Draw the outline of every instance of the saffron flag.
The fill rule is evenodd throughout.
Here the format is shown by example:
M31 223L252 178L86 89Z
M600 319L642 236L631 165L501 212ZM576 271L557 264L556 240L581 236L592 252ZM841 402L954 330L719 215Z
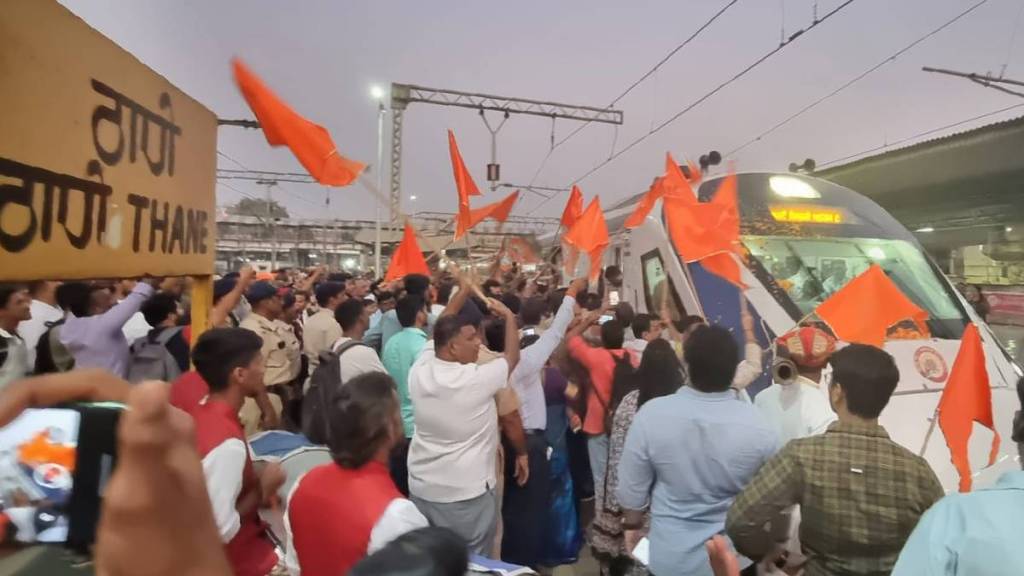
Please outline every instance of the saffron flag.
M928 317L927 312L916 305L899 289L878 265L874 264L866 271L852 280L816 308L816 315L829 325L839 339L852 343L867 344L880 347L884 344L887 331L893 325L904 320L911 319L926 333L923 323Z
M561 225L566 231L570 230L583 213L583 198L582 193L578 186L573 185L570 196L564 209L561 219Z
M481 194L464 163L456 141L455 136L452 130L448 130L449 150L455 182L457 187L460 207L464 205L468 208L469 202L469 196L477 195Z
M458 207L456 219L456 227L455 240L460 238L476 224L471 224L470 201L468 197L481 194L465 165L457 144L453 131L448 129L449 150L453 173L458 195Z
M487 218L491 218L499 222L505 222L508 218L512 209L519 197L519 191L517 190L502 200L474 209L468 209L468 215L465 219L461 218L457 218L455 240L459 239L468 231Z
M972 483L970 463L968 457L968 443L975 421L994 432L987 466L991 466L995 461L1000 444L1000 437L994 426L991 392L982 342L977 327L972 323L967 326L962 337L961 346L940 400L938 410L938 421L951 453L951 459L960 476L959 489L962 493L970 491Z
M595 197L587 207L571 229L564 237L564 241L576 249L578 253L587 253L590 261L590 281L596 281L600 275L603 254L608 245L610 240L599 197Z
M739 214L737 204L737 183L735 174L731 173L723 180L711 202L698 202L689 185L674 162L669 162L666 178L667 191L664 200L664 207L669 235L680 256L686 263L699 262L709 271L741 288L745 288L740 277L740 269L732 254L739 253Z
M657 177L650 188L640 200L634 210L627 219L624 224L624 228L631 229L636 228L642 224L652 210L658 199L660 199L664 194L665 189L663 185L664 177Z
M599 197L595 197L587 207L571 229L564 236L565 241L582 252L588 253L600 246L606 246L609 242L609 237L607 227L601 207Z
M322 184L333 186L347 186L357 179L366 165L341 156L328 131L323 127L308 120L297 113L275 94L236 57L232 62L235 81L258 120L268 143L272 146L287 146L312 177Z
M385 281L391 281L412 274L420 274L429 275L430 271L417 240L415 231L410 222L406 222L402 240L394 252L389 266L385 276Z
M670 153L667 153L665 163L665 173L663 178L665 187L664 194L674 196L688 204L697 204L697 197L693 190L689 180L685 176L679 166Z

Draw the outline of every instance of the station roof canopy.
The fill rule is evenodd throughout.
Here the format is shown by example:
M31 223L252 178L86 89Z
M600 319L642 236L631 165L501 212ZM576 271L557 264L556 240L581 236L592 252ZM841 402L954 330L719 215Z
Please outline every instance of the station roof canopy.
M926 141L817 171L814 175L848 187L875 200L910 229L933 228L939 236L944 232L948 243L964 245L975 241L988 230L1024 221L1024 203L1020 195L1024 190L1024 116Z

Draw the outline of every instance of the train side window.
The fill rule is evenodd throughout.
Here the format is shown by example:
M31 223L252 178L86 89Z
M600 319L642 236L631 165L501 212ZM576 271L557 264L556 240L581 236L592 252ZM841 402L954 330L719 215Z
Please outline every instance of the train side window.
M655 249L641 256L642 275L645 301L648 312L657 315L661 314L663 307L667 306L669 315L672 320L680 320L687 314L672 280L666 272L664 262L660 254L659 250Z

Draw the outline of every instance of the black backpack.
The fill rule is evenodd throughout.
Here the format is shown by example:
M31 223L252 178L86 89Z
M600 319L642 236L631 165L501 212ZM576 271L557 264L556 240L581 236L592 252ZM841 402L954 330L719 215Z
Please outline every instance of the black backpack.
M319 353L319 363L312 375L309 388L306 392L302 404L301 427L303 434L314 444L326 444L330 434L330 424L327 412L334 394L343 383L340 365L340 357L347 351L358 346L368 346L361 341L352 339L344 343L336 350L330 350Z
M46 322L47 329L38 340L34 374L44 374L70 371L74 366L74 358L60 342L60 328L65 322L65 318L52 322Z

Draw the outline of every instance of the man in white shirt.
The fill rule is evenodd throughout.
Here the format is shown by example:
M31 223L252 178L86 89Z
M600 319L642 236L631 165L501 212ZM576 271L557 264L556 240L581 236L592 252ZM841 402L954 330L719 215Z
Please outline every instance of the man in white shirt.
M521 315L524 325L522 332L523 344L519 363L511 374L510 383L521 401L520 412L526 437L530 475L522 486L514 478L513 450L506 450L505 491L502 506L503 529L502 560L515 564L533 567L539 566L545 532L536 528L543 525L547 507L550 485L548 461L548 446L545 436L547 421L547 409L541 375L550 357L562 342L574 315L577 294L586 288L587 280L582 278L574 281L569 287L549 328L536 337L536 317ZM503 351L492 336L498 336L488 329L489 346L496 351ZM523 307L524 312L532 301L528 300Z
M448 527L466 540L470 553L490 554L497 525L498 504L495 494L496 479L495 460L499 437L495 394L508 387L508 377L519 362L519 336L515 316L502 303L491 300L491 309L506 320L505 355L484 365L478 365L481 337L473 323L464 316L453 315L441 317L434 326L434 348L424 350L409 373L409 388L416 419L416 427L409 453L409 487L412 500L433 526ZM516 466L528 466L527 455L517 457Z
M662 331L662 326L660 321L655 316L648 314L642 313L636 315L632 322L631 328L635 338L625 341L624 348L634 351L638 356L642 356L644 351L649 343L661 337Z
M50 326L64 318L64 311L58 306L56 292L61 283L52 281L37 281L29 284L29 290L32 300L30 306L31 319L18 323L18 333L24 341L27 348L29 370L33 368L35 364L36 349L40 338Z
M319 307L316 313L309 317L304 326L303 333L303 347L309 363L309 373L312 374L319 364L319 355L329 349L343 334L342 330L335 318L335 312L340 304L346 300L345 285L341 283L327 282L318 286L315 291L316 300Z
M831 408L827 396L820 390L822 371L835 348L836 340L820 329L812 327L802 327L780 337L777 342L776 364L789 361L795 369L791 379L784 381L775 381L772 386L760 392L755 399L755 404L777 430L783 444L795 439L823 433L837 417Z
M30 319L30 306L28 293L21 285L2 285L0 289L0 388L27 375L29 371L27 356L26 344L18 334L17 329L20 322Z
M334 343L332 349L337 352L348 343L352 341L360 342L346 348L339 357L339 361L342 383L364 373L373 372L387 372L376 351L368 345L362 344L365 334L369 327L369 315L361 299L350 298L339 305L334 313L335 319L342 329L343 336Z

